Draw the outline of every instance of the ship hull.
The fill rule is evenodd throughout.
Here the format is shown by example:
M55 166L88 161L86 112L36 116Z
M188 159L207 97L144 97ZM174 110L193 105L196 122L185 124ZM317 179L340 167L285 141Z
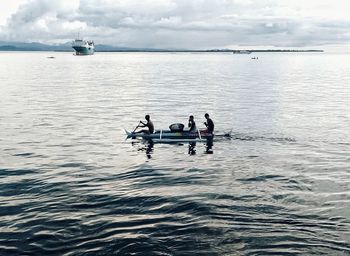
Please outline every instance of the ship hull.
M94 53L94 49L92 48L88 49L90 48L83 46L73 46L74 51L75 49L75 54L78 55L93 55Z

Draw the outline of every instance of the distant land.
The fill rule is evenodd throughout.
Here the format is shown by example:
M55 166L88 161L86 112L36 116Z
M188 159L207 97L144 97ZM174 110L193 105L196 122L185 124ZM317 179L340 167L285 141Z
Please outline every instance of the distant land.
M266 52L323 52L323 50L314 49L306 50L296 50L284 49L280 50L272 49L261 50L249 49L245 50L225 49L217 49L199 50L177 49L167 49L145 48L137 48L121 47L106 45L99 44L95 45L95 52L231 52L240 54L241 53ZM46 51L69 52L74 52L71 46L71 43L69 42L63 44L53 45L49 45L35 42L31 43L15 42L10 42L0 41L0 51Z

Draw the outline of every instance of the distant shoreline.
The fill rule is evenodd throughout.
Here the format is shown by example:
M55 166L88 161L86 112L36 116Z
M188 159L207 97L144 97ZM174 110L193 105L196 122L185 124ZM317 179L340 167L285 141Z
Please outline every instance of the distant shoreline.
M292 49L264 49L260 50L256 49L231 49L227 48L219 49L192 50L188 49L172 49L150 48L136 48L116 46L98 44L94 46L96 52L168 52L173 53L180 52L184 52L212 53L219 53L221 52L226 53L243 54L247 54L263 52L325 52L321 49L308 49L304 50ZM68 42L64 44L55 45L51 45L34 42L30 43L18 42L0 41L0 51L41 51L64 52L75 52L72 48L71 43Z
M149 52L162 53L160 52L169 53L227 53L240 54L263 53L294 53L317 52L324 52L324 50L290 50L286 49L282 50L273 50L269 49L265 50L246 50L242 51L236 50L175 50L143 49L139 49L117 50L101 50L95 49L95 52ZM0 47L0 51L3 52L22 52L26 51L39 52L43 52L47 51L54 52L73 52L75 51L69 50L64 50L42 49L31 49L19 48L15 48L9 47L11 48Z
M189 52L207 53L205 52L212 53L219 53L221 52L226 53L243 54L247 54L257 52L324 52L324 50L246 50L242 51L236 50L109 50L111 51L103 50L105 51L96 50L96 52L172 52L177 53L175 52L184 53Z

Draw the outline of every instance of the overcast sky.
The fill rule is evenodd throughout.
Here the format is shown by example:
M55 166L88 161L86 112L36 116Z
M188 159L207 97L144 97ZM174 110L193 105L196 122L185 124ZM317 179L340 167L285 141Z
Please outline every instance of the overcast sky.
M84 38L93 40L98 44L109 44L117 46L161 48L184 48L195 49L218 48L242 48L267 47L290 48L294 47L307 48L322 48L328 45L333 45L341 47L350 47L350 0L344 0L139 0L0 0L0 41L20 41L29 42L60 43L70 41L80 33Z

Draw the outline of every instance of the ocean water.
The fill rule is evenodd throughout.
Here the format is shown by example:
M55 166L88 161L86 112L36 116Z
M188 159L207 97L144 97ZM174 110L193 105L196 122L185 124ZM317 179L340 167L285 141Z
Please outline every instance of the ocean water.
M0 255L350 255L350 55L322 53L264 53L248 55L205 53L97 53L93 56L76 57L69 53L29 52L0 52ZM194 115L198 126L202 127L206 111L212 116L217 133L232 131L232 138L215 141L210 155L206 153L206 145L198 143L193 147L187 144L151 144L141 141L127 141L123 129L131 130L149 113L157 129L166 128L172 123L186 123L190 114Z

